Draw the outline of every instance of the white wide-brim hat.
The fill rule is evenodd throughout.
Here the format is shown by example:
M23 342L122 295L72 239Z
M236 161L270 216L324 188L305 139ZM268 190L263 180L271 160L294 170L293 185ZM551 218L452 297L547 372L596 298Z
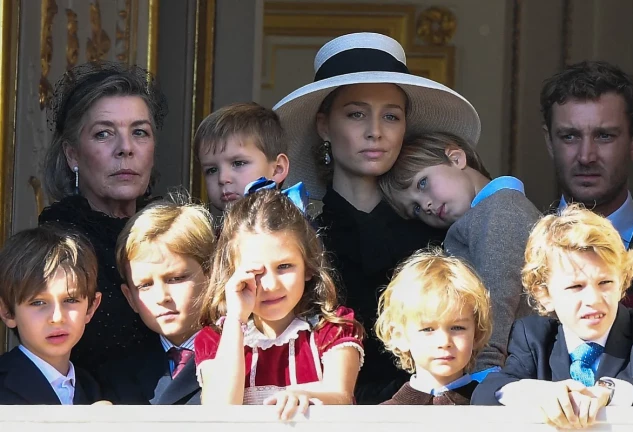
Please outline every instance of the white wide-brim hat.
M397 41L385 35L374 33L355 33L339 37L325 44L316 55L314 64L315 81L296 90L284 98L273 107L279 116L287 136L289 147L290 172L286 182L290 184L300 181L305 183L311 198L321 199L325 193L325 184L319 177L313 149L323 143L316 129L316 115L324 99L337 87L356 84L389 83L398 85L408 96L407 134L427 132L447 132L460 137L473 146L478 142L481 129L480 119L474 107L460 94L437 82L410 74L407 68L404 50Z

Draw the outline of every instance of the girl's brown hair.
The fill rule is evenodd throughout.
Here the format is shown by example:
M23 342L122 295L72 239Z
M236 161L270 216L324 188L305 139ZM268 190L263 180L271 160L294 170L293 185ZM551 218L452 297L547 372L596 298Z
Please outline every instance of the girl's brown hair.
M336 316L336 310L339 305L338 295L332 272L317 234L304 215L287 197L277 190L261 190L236 202L226 214L222 231L219 237L214 256L210 286L202 299L200 322L201 326L215 326L216 321L226 313L225 285L236 270L237 248L243 234L269 234L282 233L292 235L296 241L305 263L306 274L312 277L306 282L303 296L295 307L295 315L302 318L320 314L321 318L315 329L319 328L327 322L340 324L351 323L347 320ZM362 337L364 329L355 319L352 324L358 337ZM262 253L274 253L274 251L262 251Z

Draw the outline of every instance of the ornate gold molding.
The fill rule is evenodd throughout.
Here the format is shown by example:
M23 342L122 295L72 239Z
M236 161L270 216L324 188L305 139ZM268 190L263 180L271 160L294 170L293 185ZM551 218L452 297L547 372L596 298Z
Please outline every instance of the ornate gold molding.
M39 86L39 96L40 110L44 109L49 98L52 94L53 89L48 79L53 52L53 48L52 25L54 17L58 13L58 8L55 0L42 0L41 5L40 51L41 71Z
M119 22L117 22L116 27L115 44L123 48L118 52L116 56L118 61L129 63L130 59L130 27L132 11L132 0L125 0L125 8L118 11L118 17L123 23L123 28L119 27Z
M429 34L444 41L444 45L425 45L415 42L419 29L415 27L417 11L414 5L345 4L275 2L266 2L264 6L264 37L275 36L294 36L300 38L331 38L353 32L365 31L382 33L399 41L407 53L407 63L412 73L424 76L452 87L454 83L455 47L447 44L455 31L456 22L451 11L435 7L423 11L418 23L424 26L431 17L444 25L430 25ZM274 57L264 65L265 70L262 88L274 87L275 69ZM301 44L275 42L269 50L272 55L282 49L299 49ZM305 49L311 48L313 44L306 42ZM435 18L438 10L440 13L439 18ZM453 32L447 32L451 27Z
M196 161L196 156L193 152L193 137L199 124L212 111L213 91L213 72L216 0L197 0L196 6L194 53L193 93L192 110L193 114L191 136L192 145L190 153L190 167L189 189L193 196L205 202L208 200L205 184L199 165Z
M443 7L430 7L422 12L418 20L417 29L417 34L425 43L433 45L446 45L451 41L456 31L457 25L457 21L455 15L450 9Z
M15 144L15 116L17 88L17 63L19 47L19 32L20 0L0 0L0 54L1 58L0 65L0 248L10 233L12 220L12 193L13 187ZM6 351L8 340L6 328L0 322L0 354Z
M99 0L95 0L90 6L90 13L91 35L92 37L87 39L86 52L86 57L88 61L96 61L105 59L111 44L110 39L105 30L102 28L101 17Z
M67 64L66 69L69 70L77 64L79 55L79 40L77 35L78 27L77 14L72 9L68 8L66 9L67 23L67 37L66 56Z
M45 201L43 192L41 182L36 176L30 176L29 180L29 184L33 190L37 211L37 216L43 211L44 207L44 203Z
M147 70L155 76L157 71L158 46L159 8L159 0L149 0L148 32L147 66Z

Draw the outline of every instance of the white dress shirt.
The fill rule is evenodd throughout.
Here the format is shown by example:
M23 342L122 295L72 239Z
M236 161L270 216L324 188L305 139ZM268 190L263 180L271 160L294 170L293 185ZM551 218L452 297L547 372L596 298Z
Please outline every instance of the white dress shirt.
M62 405L73 405L73 401L75 392L75 382L76 384L75 370L72 362L69 362L70 367L67 375L63 375L51 365L33 353L24 346L19 344L19 349L31 360L42 373L50 384L58 397Z

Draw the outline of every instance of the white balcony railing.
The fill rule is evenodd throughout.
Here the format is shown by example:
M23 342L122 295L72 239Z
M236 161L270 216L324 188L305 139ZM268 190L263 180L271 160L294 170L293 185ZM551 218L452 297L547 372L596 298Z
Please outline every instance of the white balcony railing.
M445 432L506 431L513 432L554 430L546 425L536 410L499 407L453 406L422 407L406 406L313 406L307 416L302 416L291 422L283 423L276 419L274 408L261 406L251 407L236 406L216 408L192 406L0 406L0 432L28 432L33 431L56 432L190 432L267 432L289 430L301 432L371 432L378 431L401 432L409 431L420 432L434 431ZM612 407L601 410L597 424L588 430L633 432L633 408Z

